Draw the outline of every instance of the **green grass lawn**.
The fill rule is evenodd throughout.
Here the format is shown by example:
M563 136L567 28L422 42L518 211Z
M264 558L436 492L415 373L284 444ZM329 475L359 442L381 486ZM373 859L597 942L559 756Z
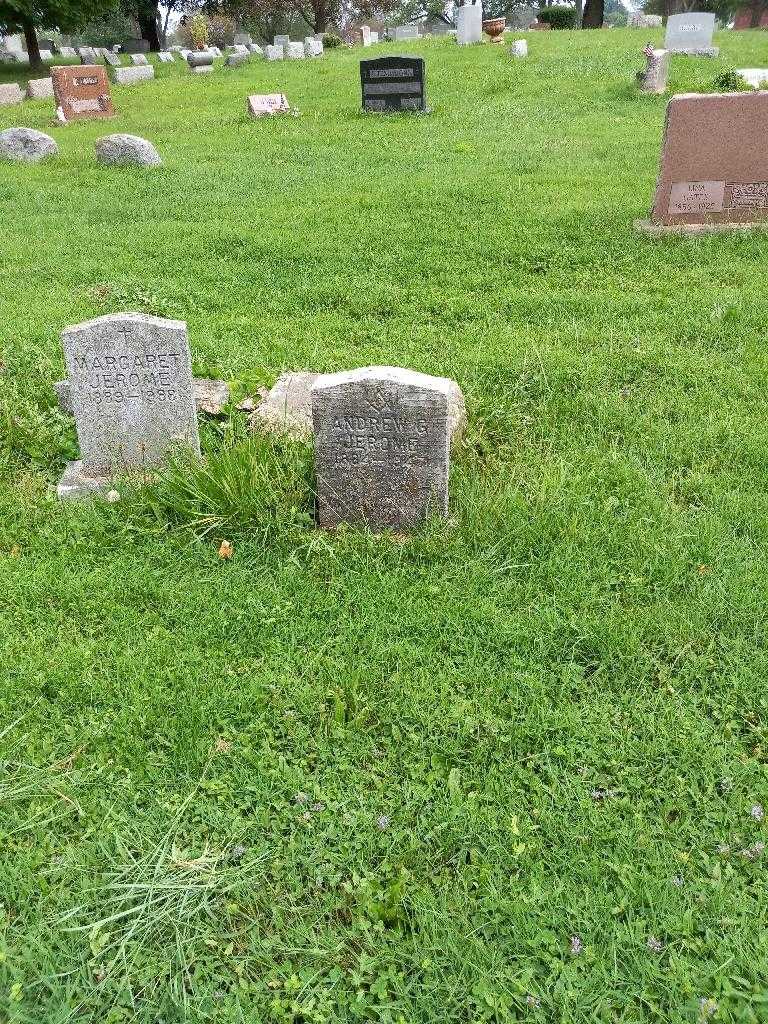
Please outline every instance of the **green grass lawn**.
M529 34L530 59L514 62L502 47L459 48L447 40L329 53L320 61L256 63L203 78L159 64L154 83L113 89L115 119L53 128L51 101L0 109L0 129L21 124L51 132L61 149L53 162L0 167L0 671L0 1020L17 1023L326 1022L330 1023L768 1021L766 839L767 773L768 480L766 235L647 239L630 228L651 206L666 99L638 95L632 81L651 31ZM63 375L63 327L121 309L187 320L196 373L229 379L238 398L274 381L280 371L394 364L456 378L467 396L470 428L452 463L451 516L408 540L307 528L312 488L306 447L249 443L239 413L204 427L204 447L221 474L250 481L239 498L204 538L181 525L183 476L115 504L57 504L52 487L77 448L72 422L57 410L52 384ZM400 50L425 56L431 117L361 116L358 59ZM672 91L711 91L720 70L768 64L768 35L720 32L721 59L673 59ZM151 138L165 163L150 173L97 167L94 139L117 130ZM247 93L285 91L301 116L249 122ZM216 556L223 536L235 543L231 561Z

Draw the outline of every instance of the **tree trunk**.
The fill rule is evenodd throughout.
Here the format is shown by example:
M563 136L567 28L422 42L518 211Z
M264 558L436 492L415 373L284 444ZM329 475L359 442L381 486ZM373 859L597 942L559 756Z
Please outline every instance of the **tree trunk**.
M574 28L578 29L582 27L584 0L575 0L575 9Z
M30 68L39 70L43 68L43 63L40 55L40 51L35 28L31 21L24 20L23 29L26 42Z
M314 0L313 7L314 18L313 23L314 32L318 34L326 32L328 25L328 14L326 4L321 0Z
M602 28L604 19L604 0L586 0L583 13L582 24L582 29L597 29Z
M764 3L759 0L753 0L751 7L750 29L754 29L759 28L764 10Z
M156 1L146 4L138 13L138 19L142 38L149 43L151 52L158 52L161 48L158 30L158 6Z

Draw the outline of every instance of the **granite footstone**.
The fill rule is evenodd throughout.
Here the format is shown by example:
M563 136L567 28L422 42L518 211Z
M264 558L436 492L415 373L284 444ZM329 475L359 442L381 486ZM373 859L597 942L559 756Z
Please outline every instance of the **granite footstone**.
M116 84L125 85L133 85L152 80L155 78L155 70L153 66L149 65L145 66L130 66L115 68L113 74L114 80Z
M53 86L53 79L49 77L38 79L30 79L27 84L26 95L28 99L46 99L54 97Z
M24 95L18 83L9 83L7 84L0 84L0 107L14 105L23 101Z

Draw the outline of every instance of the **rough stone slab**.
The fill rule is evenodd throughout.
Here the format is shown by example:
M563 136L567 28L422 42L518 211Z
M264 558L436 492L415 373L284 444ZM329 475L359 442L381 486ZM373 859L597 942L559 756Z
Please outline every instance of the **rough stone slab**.
M82 461L81 473L87 477L103 477L130 471L143 471L163 465L173 448L182 445L199 454L200 450L192 382L190 351L186 323L133 313L122 313L102 317L65 329L61 335Z
M26 96L30 99L44 99L53 98L54 94L53 89L53 79L49 77L38 79L30 79L27 84Z
M8 106L23 102L24 95L18 83L9 83L7 84L0 84L0 106Z
M111 166L129 166L152 167L161 165L162 161L154 145L146 139L130 134L119 133L100 138L95 142L96 157L99 163Z
M644 50L646 61L646 68L637 74L636 79L640 90L648 94L660 95L666 92L670 58L669 51L662 49L651 49Z
M407 531L423 524L430 515L447 514L450 443L448 401L453 382L395 367L371 367L325 376L313 384L311 393L315 446L315 481L318 525L327 529L346 524L381 530Z
M722 94L683 94L674 97L668 102L660 168L651 218L652 223L666 225L695 225L723 223L758 223L768 220L768 147L764 144L768 134L768 92L743 92Z
M58 153L58 147L54 139L46 134L30 128L18 127L8 129L0 132L0 159L22 162L30 162L35 163Z
M252 413L251 424L254 429L279 433L298 438L309 438L312 434L311 389L315 382L324 380L327 375L309 371L289 371L280 375L272 388ZM452 443L456 443L463 434L466 424L466 409L462 391L455 382L444 378L438 378L448 380L448 422Z
M203 378L193 378L193 393L197 410L212 416L221 415L230 398L230 389L228 384L222 380ZM54 382L53 388L56 392L59 406L63 412L71 415L74 413L69 379Z
M153 66L148 65L146 66L131 66L115 68L113 74L115 83L122 85L130 85L139 84L143 82L153 80L155 76L155 70Z

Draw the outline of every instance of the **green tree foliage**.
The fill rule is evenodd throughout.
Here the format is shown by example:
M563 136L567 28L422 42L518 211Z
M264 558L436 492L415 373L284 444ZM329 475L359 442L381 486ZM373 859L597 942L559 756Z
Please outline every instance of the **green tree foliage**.
M0 32L24 32L31 67L42 67L37 39L37 30L41 28L56 29L67 32L75 31L89 21L105 13L114 7L114 0L0 0Z

